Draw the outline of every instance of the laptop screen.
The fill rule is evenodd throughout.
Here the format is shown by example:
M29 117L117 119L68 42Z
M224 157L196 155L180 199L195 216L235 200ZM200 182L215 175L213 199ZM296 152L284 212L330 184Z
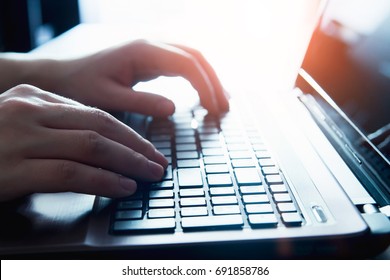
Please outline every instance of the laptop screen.
M390 158L390 43L390 1L372 0L341 0L337 1L330 1L320 24L314 34L302 67L325 91L338 106L389 160Z

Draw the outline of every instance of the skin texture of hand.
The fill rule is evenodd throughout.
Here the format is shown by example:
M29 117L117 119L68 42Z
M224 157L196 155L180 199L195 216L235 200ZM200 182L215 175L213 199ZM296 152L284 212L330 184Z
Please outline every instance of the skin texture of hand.
M133 88L138 82L151 80L161 76L181 76L187 79L198 92L201 104L212 114L217 114L227 111L229 107L225 92L213 69L199 52L185 46L153 43L145 41L137 41L107 49L92 55L72 60L31 59L23 55L11 59L6 55L0 56L0 94L0 109L0 201L5 201L36 192L55 192L70 191L112 197L120 197L132 194L137 189L136 181L160 181L168 161L148 142L131 129L102 110L126 111L161 117L168 116L174 113L175 107L173 102L165 97L151 93L137 92Z
M54 192L69 191L101 195L111 197L120 197L132 194L137 189L135 180L148 181L156 181L160 180L168 163L166 159L145 139L104 111L83 105L75 101L42 90L29 85L20 85L0 95L0 201L8 200L36 192Z
M99 53L79 59L67 61L62 68L62 76L53 88L53 92L69 97L91 106L95 106L106 110L127 111L156 116L167 116L173 114L175 109L173 102L162 96L150 93L138 92L131 88L140 81L146 81L154 79L160 76L181 76L187 79L198 92L201 104L212 114L216 114L227 111L229 106L224 90L212 68L199 52L190 48L176 45L159 44L142 41L137 41L132 43L108 49Z

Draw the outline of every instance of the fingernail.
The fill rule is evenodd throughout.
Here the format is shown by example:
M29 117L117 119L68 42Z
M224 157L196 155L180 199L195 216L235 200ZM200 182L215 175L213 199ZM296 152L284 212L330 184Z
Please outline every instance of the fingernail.
M127 195L131 195L131 194L135 193L136 189L137 189L137 185L136 185L135 181L132 180L121 176L119 179L119 183L120 185L125 191Z
M158 103L156 107L156 110L158 114L164 116L168 116L173 114L175 110L175 107L173 102L169 100L163 100L163 101Z
M149 160L149 162L148 163L150 172L152 173L156 180L157 179L161 179L164 173L164 170L162 166L154 162Z

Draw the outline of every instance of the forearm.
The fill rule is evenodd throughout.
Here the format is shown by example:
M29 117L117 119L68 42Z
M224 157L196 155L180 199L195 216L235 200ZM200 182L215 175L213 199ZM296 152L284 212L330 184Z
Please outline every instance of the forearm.
M15 54L10 53L6 54L0 54L0 93L1 93L19 84L30 84L48 91L55 91L56 86L55 86L63 72L63 67L59 61L51 59L35 59L31 58L26 54Z

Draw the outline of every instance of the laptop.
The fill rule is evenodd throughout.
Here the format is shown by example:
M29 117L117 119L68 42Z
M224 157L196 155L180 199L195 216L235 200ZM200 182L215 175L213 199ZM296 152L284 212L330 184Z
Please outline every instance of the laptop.
M386 106L389 102L389 50L384 50L390 33L378 23L374 32L361 35L331 15L333 1L323 13L324 1L310 1L312 19L307 28L304 51L315 26L315 30L293 88L276 94L257 96L250 93L244 98L232 98L230 112L222 116L210 116L201 107L193 106L181 108L169 119L156 119L130 114L118 116L151 141L171 162L162 181L139 187L139 191L133 196L117 200L74 193L48 194L37 194L1 205L0 254L5 258L82 258L142 258L187 259L232 258L237 259L260 258L360 258L374 256L390 246L390 176L389 155L386 144L386 128L390 117ZM383 27L390 18L390 8L383 18ZM379 48L373 55L372 48Z

